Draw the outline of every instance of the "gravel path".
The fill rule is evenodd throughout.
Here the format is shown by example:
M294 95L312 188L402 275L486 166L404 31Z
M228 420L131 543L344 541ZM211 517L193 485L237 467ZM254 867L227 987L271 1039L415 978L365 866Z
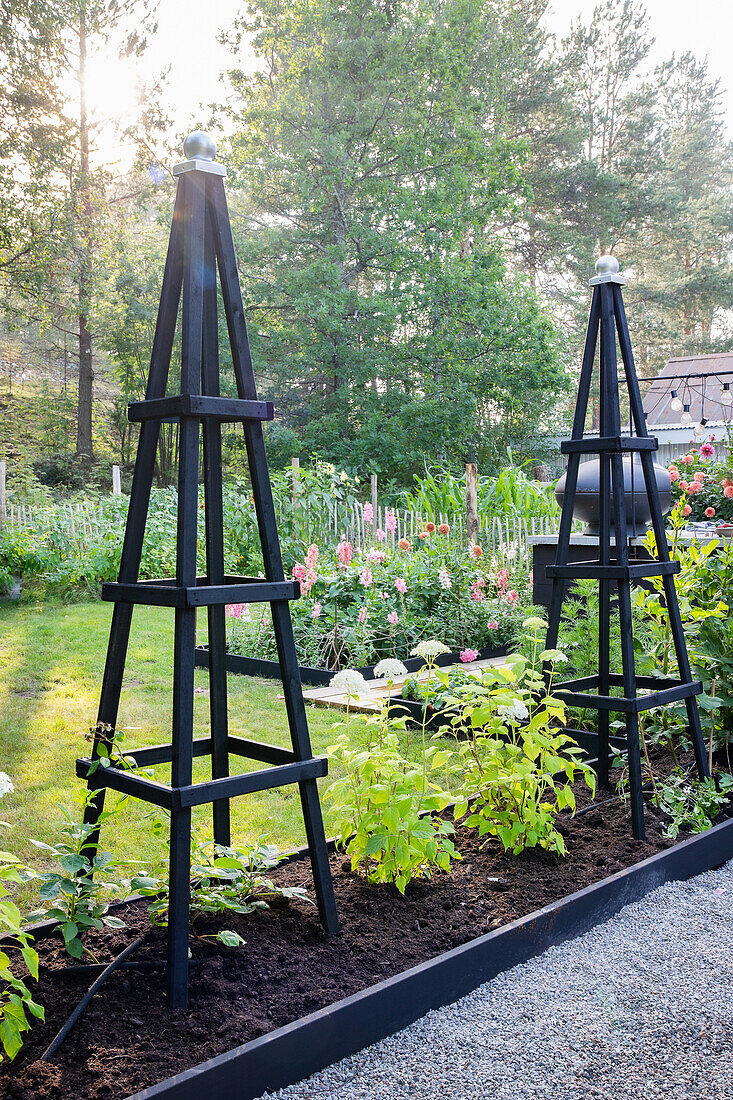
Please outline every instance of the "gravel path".
M298 1084L268 1095L283 1100L663 1100L733 1100L733 863L689 881L666 884L594 930L496 978L452 1006L432 1012L408 1028Z

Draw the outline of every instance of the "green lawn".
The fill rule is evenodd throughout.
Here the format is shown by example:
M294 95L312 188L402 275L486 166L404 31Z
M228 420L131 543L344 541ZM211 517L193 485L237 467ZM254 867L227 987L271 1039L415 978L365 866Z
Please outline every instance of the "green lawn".
M94 725L112 608L98 601L73 604L12 604L0 601L0 769L9 773L17 790L1 800L0 817L15 826L2 845L37 864L38 853L29 842L29 837L48 842L57 838L64 805L70 809L83 784L75 778L74 759L89 750L83 735ZM173 628L173 612L166 609L140 607L135 610L118 726L126 731L125 747L170 741ZM229 675L230 732L284 745L290 744L280 683ZM305 842L296 787L288 787L232 801L233 841L266 834L282 848ZM144 816L152 809L130 798L103 833L104 846L118 855L152 860L161 852L150 833ZM323 752L332 739L331 726L344 718L334 711L307 707L314 752ZM207 672L196 670L195 735L205 735L209 729ZM209 834L209 809L196 810L195 826L202 835ZM352 717L351 730L359 739L367 737L366 722ZM207 759L195 762L195 777L205 778ZM156 768L156 776L168 782L168 766ZM328 804L324 808L328 828Z

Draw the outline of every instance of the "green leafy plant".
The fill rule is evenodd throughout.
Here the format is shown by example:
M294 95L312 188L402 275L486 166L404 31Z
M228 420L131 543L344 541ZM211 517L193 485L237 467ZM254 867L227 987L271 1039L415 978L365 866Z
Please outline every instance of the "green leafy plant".
M429 877L434 869L449 871L452 859L460 858L452 842L453 825L439 816L450 801L450 795L427 779L422 763L407 760L399 750L396 730L404 726L404 719L390 720L383 717L380 721L379 734L366 750L356 750L345 733L327 751L345 773L326 790L326 797L334 802L337 840L350 858L352 871L359 870L370 883L393 883L402 894L413 877Z
M311 901L303 888L276 885L267 873L277 866L284 858L275 845L267 844L265 837L260 837L256 844L245 844L239 847L221 846L209 840L199 840L195 835L192 839L191 871L192 875L190 910L193 919L226 913L249 914L255 910L268 908L269 901L276 897ZM152 924L166 926L169 902L169 883L167 870L164 866L155 874L135 876L131 884L139 893L152 899L149 909ZM218 939L227 946L236 946L239 938L236 933L227 930L218 934Z
M31 917L57 920L66 951L74 958L80 959L85 951L94 959L93 953L85 946L84 939L89 931L125 927L125 921L108 913L111 900L124 897L129 891L129 882L121 877L121 873L131 865L131 861L120 861L107 852L93 849L91 842L96 827L76 820L64 809L66 822L61 831L63 839L54 845L31 839L35 847L49 854L57 863L59 870L44 871L37 875L41 901L49 903L48 908L36 911ZM117 810L103 812L99 819L99 825L104 825Z
M671 819L664 832L667 837L676 838L682 829L695 833L709 829L718 813L728 802L733 792L733 776L725 773L718 778L719 790L714 779L710 778L699 781L692 779L678 767L663 783L656 783L653 801Z
M33 938L23 930L21 913L12 898L11 887L28 881L34 875L9 851L0 851L0 932L5 939L0 951L0 980L4 984L0 996L0 1043L8 1059L12 1061L23 1046L24 1035L31 1027L31 1017L44 1021L45 1015L43 1007L35 1002L26 982L16 974L11 952L18 951L32 979L38 981L38 955L32 946ZM4 772L0 772L0 797L14 789L11 780ZM9 828L8 823L0 822L0 827Z
M434 745L426 746L426 718L424 714L419 751L412 761L400 751L398 734L404 730L406 719L391 717L388 701L379 714L368 721L374 733L366 749L354 749L348 731L348 708L346 728L327 751L344 772L324 793L335 805L337 842L347 850L353 872L357 870L371 883L393 883L402 894L413 877L430 877L434 870L449 872L452 859L461 859L453 843L454 825L441 816L452 797L430 778L430 774L443 765L451 753L441 754ZM448 649L439 642L431 638L419 644L412 653L426 661L428 681L436 672L436 658ZM354 678L354 692L358 691L358 673L346 669L340 676ZM347 680L346 688L349 701L351 697Z
M581 751L575 742L559 728L565 717L564 703L552 697L552 675L546 683L540 668L565 661L564 655L556 650L543 650L541 640L547 624L535 616L525 621L531 657L513 654L505 666L488 669L476 683L460 685L450 703L457 709L452 721L459 738L449 769L460 792L453 815L467 827L477 829L480 836L495 837L516 855L528 847L538 846L565 855L565 842L555 823L558 812L575 809L574 783L580 778L595 792L595 774L581 759Z

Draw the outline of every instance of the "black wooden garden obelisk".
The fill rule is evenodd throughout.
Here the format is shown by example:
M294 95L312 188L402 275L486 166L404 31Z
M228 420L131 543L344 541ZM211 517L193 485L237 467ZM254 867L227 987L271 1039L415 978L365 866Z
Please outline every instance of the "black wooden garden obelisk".
M566 580L597 579L599 583L599 641L598 674L556 685L553 693L570 705L598 710L598 775L601 786L609 785L609 713L625 715L633 836L644 839L644 821L638 714L654 707L684 699L699 777L709 775L696 697L703 690L700 682L692 679L674 580L680 563L671 561L652 456L659 444L647 431L621 291L625 281L614 256L604 256L596 263L596 276L590 280L593 291L571 439L561 444L561 451L569 456L555 567L547 566L547 575L553 582L546 647L556 648ZM635 671L630 587L632 581L661 575L680 679L637 676ZM579 465L582 454L599 454L600 474L599 560L567 564ZM624 487L623 454L638 452L660 561L630 563ZM597 344L600 370L599 437L583 437ZM609 649L612 581L617 585L623 673L611 672ZM617 339L621 354L635 435L622 437L617 364ZM622 689L621 696L610 694L615 686ZM614 542L611 538L611 508L613 512Z
M160 806L170 811L170 893L167 972L168 1001L173 1009L187 1006L191 807L212 803L214 839L223 846L230 843L229 798L296 782L299 787L320 918L329 934L339 929L316 779L326 773L327 761L312 754L288 602L301 594L297 582L285 581L261 423L274 417L272 405L257 398L223 179L226 170L215 162L215 144L209 136L197 131L184 142L185 162L173 168L178 184L145 400L129 405L129 418L141 426L118 582L103 585L102 598L115 603L102 687L93 757L77 761L77 772L96 792L87 812L87 823L95 827L90 842L98 844L98 823L107 786ZM175 616L172 743L125 752L138 766L171 762L171 782L168 786L114 765L89 772L90 764L109 748L116 723L134 604L172 607ZM270 602L293 751L228 734L224 605L239 602ZM221 446L221 424L226 421L243 423L266 579L226 576L224 570ZM180 423L176 578L140 582L139 570L161 421L171 419ZM193 739L193 716L196 609L207 608L209 642L210 736ZM221 398L219 384L217 306L217 265L239 398ZM203 436L203 478L205 498L206 576L197 576L200 428ZM182 303L180 394L165 396L180 299ZM267 767L249 773L229 775L230 754L265 763ZM192 783L192 758L211 755L212 780Z

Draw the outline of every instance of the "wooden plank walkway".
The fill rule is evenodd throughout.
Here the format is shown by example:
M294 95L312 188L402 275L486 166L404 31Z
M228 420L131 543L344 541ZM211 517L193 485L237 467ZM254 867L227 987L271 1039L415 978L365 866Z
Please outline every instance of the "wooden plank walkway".
M381 679L367 680L368 692L362 695L355 701L352 697L350 705L346 694L329 687L320 687L303 691L303 698L317 706L339 709L346 709L348 704L351 712L371 714L379 712L383 701L390 693L393 699L401 694L400 688L407 678L417 676L419 680L426 681L428 674L426 669L419 673L409 673L405 676L396 678L390 689L387 680ZM458 662L453 665L442 666L440 672L448 672L456 666L468 671L474 670L479 671L483 668L502 665L506 662L506 657L494 657L468 663Z

